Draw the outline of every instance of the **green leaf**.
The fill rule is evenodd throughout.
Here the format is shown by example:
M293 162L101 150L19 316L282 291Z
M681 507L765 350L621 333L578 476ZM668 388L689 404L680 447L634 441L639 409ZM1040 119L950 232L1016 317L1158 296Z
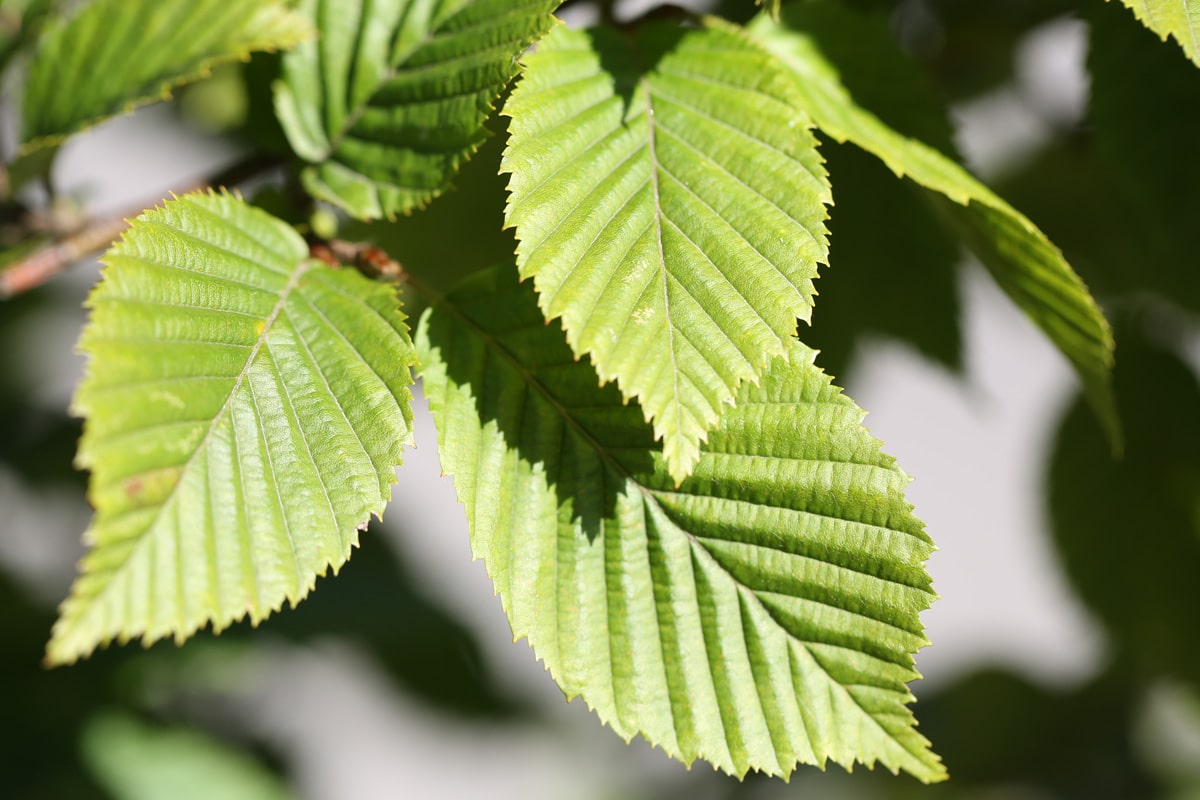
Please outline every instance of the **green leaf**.
M917 186L900 181L875 158L848 144L829 143L822 147L832 179L837 185L837 203L831 210L831 267L821 277L820 307L815 311L811 330L804 332L804 343L820 351L818 361L824 370L835 376L844 376L859 344L879 334L895 338L954 372L962 366L962 337L960 332L958 270L962 254Z
M251 52L287 48L312 35L304 20L279 0L95 0L72 18L47 27L32 58L25 88L22 154L61 143L64 138L105 118L169 97L172 88L204 76L214 64L248 57Z
M520 275L533 278L547 320L561 317L574 353L590 356L602 381L617 381L625 397L637 399L662 440L671 475L680 482L698 461L701 445L744 381L757 381L772 357L786 351L798 318L809 319L818 264L827 259L826 204L831 202L829 185L791 75L735 29L710 18L702 30L650 24L627 36L614 30L572 31L561 27L540 43L504 112L511 116L510 141L502 169L511 174L507 223L517 231Z
M308 258L308 247L292 228L232 196L193 194L145 213L107 254L104 278L89 300L92 315L79 346L91 359L75 399L75 411L87 417L77 463L92 470L89 496L97 514L85 538L92 544L48 646L49 663L70 662L101 644L141 636L146 644L172 633L179 642L208 622L218 631L248 614L254 624L287 601L294 605L310 591L318 575L344 564L371 514L381 514L410 432L410 369L416 359L394 290L348 269L333 269Z
M677 488L649 425L613 385L599 386L590 363L576 360L557 325L546 325L530 288L504 268L479 274L423 316L418 335L425 385L437 423L443 469L452 474L470 523L473 552L485 560L517 638L526 637L568 697L580 696L624 739L640 734L686 764L699 757L736 776L753 769L787 776L798 763L879 764L934 782L946 774L914 726L907 683L918 677L910 654L927 643L918 616L935 598L923 565L933 546L902 495L908 479L860 424L863 414L813 363L814 352L795 341L765 372L759 385L745 384L709 441L692 475Z
M1078 594L1107 627L1118 659L1126 666L1137 665L1138 672L1186 678L1200 688L1200 641L1193 635L1200 598L1200 583L1192 578L1200 571L1200 416L1200 379L1180 355L1188 341L1194 341L1195 329L1181 328L1179 319L1141 313L1117 328L1122 355L1114 375L1117 400L1127 434L1124 458L1114 462L1098 444L1094 421L1079 402L1066 413L1055 440L1047 478L1048 505L1060 561ZM1179 342L1162 341L1173 331Z
M851 142L880 158L898 176L905 176L951 202L939 201L948 221L1009 296L1071 361L1114 447L1121 439L1110 386L1113 352L1111 329L1086 287L1052 242L1030 221L954 161L920 141L906 137L857 104L840 81L836 67L822 52L820 41L806 32L806 14L834 15L843 22L840 35L852 37L857 18L839 5L818 2L789 5L781 27L762 14L749 26L754 34L800 77L801 107L811 115L820 129L837 140Z
M1200 0L1122 0L1125 6L1132 10L1136 17L1148 28L1154 32L1164 41L1173 36L1191 61L1200 67Z
M1196 243L1195 225L1200 216L1200 161L1179 156L1192 150L1200 135L1200 72L1172 48L1164 47L1150 36L1119 6L1094 3L1085 10L1089 29L1088 71L1091 78L1089 122L1100 178L1112 180L1092 202L1120 214L1119 227L1136 239L1136 253L1122 253L1110 247L1103 255L1108 285L1115 291L1134 293L1148 287L1192 311L1200 311L1200 271L1195 268ZM1085 233L1093 239L1113 237L1114 222L1097 224L1098 214L1091 213Z
M487 137L483 125L493 109L493 103L517 71L517 56L554 24L552 13L559 0L378 0L303 0L300 5L315 21L322 38L297 48L284 59L284 79L276 85L276 110L295 152L312 164L301 176L309 192L361 218L393 217L419 207L446 188L464 160L470 157Z
M152 726L126 714L107 712L92 718L83 730L82 750L91 772L115 800L212 800L285 800L293 796L281 779L256 760L195 730Z

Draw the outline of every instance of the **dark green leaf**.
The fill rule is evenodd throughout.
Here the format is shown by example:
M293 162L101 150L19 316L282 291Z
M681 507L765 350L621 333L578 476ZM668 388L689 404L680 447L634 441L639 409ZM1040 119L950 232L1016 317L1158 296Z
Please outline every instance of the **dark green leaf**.
M1172 351L1144 337L1151 331L1163 332L1162 318L1138 318L1120 330L1120 359L1114 376L1117 402L1126 431L1125 458L1113 462L1096 438L1096 424L1077 403L1068 413L1058 433L1048 476L1049 502L1055 538L1064 568L1083 600L1097 613L1112 635L1120 657L1151 672L1172 674L1200 685L1200 646L1194 632L1200 595L1200 493L1200 385L1194 372Z

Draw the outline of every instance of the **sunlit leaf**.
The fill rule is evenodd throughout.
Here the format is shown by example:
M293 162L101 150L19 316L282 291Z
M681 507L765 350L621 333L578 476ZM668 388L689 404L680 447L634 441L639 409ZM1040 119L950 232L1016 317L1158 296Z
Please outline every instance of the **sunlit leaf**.
M61 18L48 25L33 54L24 91L23 154L60 143L65 137L110 116L167 98L173 88L206 75L214 64L248 57L253 51L289 48L312 34L308 24L279 0L95 0L70 18Z
M211 621L216 631L247 615L256 623L288 600L294 605L309 592L318 576L344 563L371 515L382 513L410 429L411 342L393 290L350 269L334 269L309 258L307 245L292 228L230 195L188 195L140 216L123 240L108 251L103 279L90 298L91 319L79 345L91 360L75 399L75 410L87 419L77 462L92 470L89 495L97 514L85 538L92 545L54 631L47 658L52 663L73 661L99 644L141 636L146 644L172 633L178 642Z
M506 267L478 275L424 315L418 336L425 386L438 425L441 460L466 508L475 555L485 560L517 638L526 637L569 698L579 696L625 739L638 734L688 764L699 757L736 776L753 769L786 776L799 764L879 764L932 782L946 774L914 726L907 683L917 677L911 654L926 643L919 617L934 597L923 563L934 547L902 494L909 479L861 425L863 414L813 363L813 351L796 342L766 370L759 385L745 384L706 446L692 476L677 487L643 414L612 385L599 387L588 360L576 360L557 325L546 325L531 291Z
M802 114L793 76L733 28L710 19L706 28L688 29L666 24L647 25L627 36L614 30L572 31L562 27L540 42L504 111L513 118L503 169L511 174L507 221L517 231L520 275L533 278L546 319L561 318L573 351L590 356L602 381L616 381L626 398L636 398L661 439L672 477L682 481L699 458L700 446L743 382L757 380L771 358L786 351L798 318L809 319L818 264L827 259L826 208L831 193L808 119Z
M310 15L321 33L320 39L297 48L284 59L284 78L276 87L276 110L295 152L312 165L303 172L304 186L314 195L363 218L392 217L420 206L447 187L463 161L475 152L487 136L483 126L498 95L516 73L518 55L555 23L551 14L559 0L469 0L429 2L418 0L302 0L299 7Z

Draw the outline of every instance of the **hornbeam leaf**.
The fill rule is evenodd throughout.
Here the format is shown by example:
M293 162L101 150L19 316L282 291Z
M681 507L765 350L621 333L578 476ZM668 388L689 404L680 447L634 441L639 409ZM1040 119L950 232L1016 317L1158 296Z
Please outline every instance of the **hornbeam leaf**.
M1191 61L1200 67L1200 0L1121 0L1147 28L1154 32L1164 41L1173 36Z
M643 26L628 36L613 30L573 31L561 27L540 42L504 111L511 118L509 146L501 169L511 174L507 222L517 231L520 275L533 278L546 319L561 318L574 353L590 356L603 382L616 380L626 398L636 398L664 444L664 454L675 481L683 480L699 458L700 446L743 382L757 380L773 356L784 353L800 319L809 319L818 264L827 259L826 204L831 202L829 185L791 75L734 27L709 19L701 30L661 24Z
M531 291L508 272L494 269L476 276L423 315L417 338L427 394L437 423L443 469L452 475L470 524L473 553L484 560L518 639L526 637L569 698L579 696L626 740L638 734L688 764L699 757L739 777L751 769L787 776L798 763L880 764L930 782L945 778L944 768L914 727L907 683L917 677L911 654L927 643L918 615L935 598L923 565L933 547L902 492L909 479L861 425L863 414L813 363L814 352L794 340L756 384L745 384L708 442L692 475L677 488L650 426L613 385L599 386L590 363L576 360L558 325L547 325Z
M321 39L298 47L284 59L284 78L276 86L276 112L296 153L312 164L301 175L307 191L361 218L393 217L419 207L445 189L463 161L470 157L487 137L483 126L499 94L517 72L517 56L553 25L557 0L304 0L298 5L315 20Z
M58 144L69 135L110 116L167 98L173 88L206 75L215 63L247 58L252 51L285 49L311 36L311 28L281 0L95 0L75 15L48 28L42 36L30 64L24 99L23 154Z
M759 14L749 29L798 76L802 110L810 114L820 129L840 142L850 141L882 160L898 176L906 176L937 195L944 215L1010 298L1037 324L1073 365L1114 446L1120 442L1120 427L1110 386L1114 344L1110 327L1088 290L1061 253L1033 223L951 159L922 142L900 134L855 102L840 80L836 68L821 51L819 40L805 31L807 13L833 14L841 23L842 35L853 35L855 19L850 12L833 3L801 3L786 7L782 26Z
M210 621L216 631L247 615L255 624L289 600L294 606L312 588L317 576L344 563L371 515L381 514L411 427L410 367L416 358L393 288L370 281L353 269L334 269L309 258L307 245L291 227L230 195L193 194L143 214L105 257L104 278L88 300L92 315L79 346L90 357L88 371L76 394L74 409L87 418L77 463L92 470L89 495L97 513L85 537L91 546L70 596L63 605L46 655L49 663L71 662L101 644L141 636L146 645L171 633L179 642Z

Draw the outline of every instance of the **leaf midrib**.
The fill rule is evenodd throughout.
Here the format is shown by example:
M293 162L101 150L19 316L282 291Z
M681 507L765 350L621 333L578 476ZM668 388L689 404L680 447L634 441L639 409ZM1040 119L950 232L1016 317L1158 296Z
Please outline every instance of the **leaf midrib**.
M264 321L263 329L247 357L243 367L236 377L235 382L221 408L215 413L203 438L183 464L178 467L180 478L166 498L162 501L122 563L110 570L110 578L102 592L107 590L113 580L129 566L153 538L152 533L164 513L175 499L183 477L188 471L200 453L205 451L218 425L228 413L240 389L250 372L258 354L266 343L275 323L281 315L291 294L298 286L301 278L318 264L310 259L303 259L298 262L284 287L280 291L279 299ZM83 615L76 620L83 620Z
M448 299L430 297L436 306L445 309L470 329L495 353L505 360L522 379L525 386L533 389L557 412L566 426L588 444L596 454L625 484L637 487L644 503L657 509L670 526L688 539L694 552L701 553L726 575L736 588L740 595L752 601L785 632L790 643L803 647L832 686L841 687L809 648L810 644L791 635L773 612L761 600L754 589L737 580L703 544L696 535L678 525L667 509L658 503L655 490L645 486L628 470L609 454L608 449L576 421L569 411L529 369L490 332L484 329ZM919 764L930 767L921 757L922 753L910 750L899 737L892 735L862 704L850 691L845 694L870 723L875 726L886 739L893 742Z

